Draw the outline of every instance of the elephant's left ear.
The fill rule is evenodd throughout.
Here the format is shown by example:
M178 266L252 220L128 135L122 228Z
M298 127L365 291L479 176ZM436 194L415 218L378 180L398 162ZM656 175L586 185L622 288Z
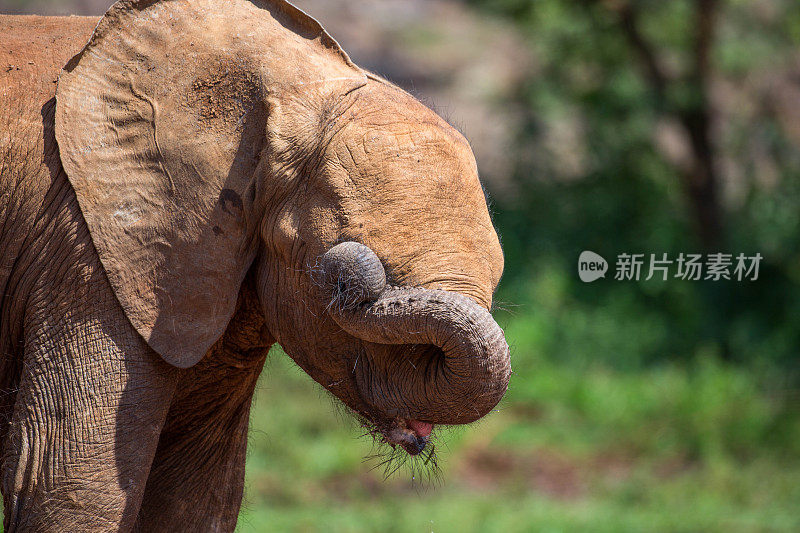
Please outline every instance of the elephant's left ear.
M183 368L196 364L225 330L234 310L241 283L256 253L258 217L254 212L257 185L254 178L264 148L271 97L283 87L316 87L320 80L334 80L342 87L364 84L364 75L318 24L288 3L277 0L121 0L101 20L89 44L63 69L57 90L55 131L63 166L73 188L108 278L128 319L154 350L170 363Z

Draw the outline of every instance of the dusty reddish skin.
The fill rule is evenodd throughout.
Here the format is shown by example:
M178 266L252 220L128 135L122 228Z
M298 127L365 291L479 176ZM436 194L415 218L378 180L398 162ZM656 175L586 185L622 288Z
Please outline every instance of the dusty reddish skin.
M397 286L448 291L487 309L502 271L502 253L490 221L469 145L456 131L407 94L371 74L363 88L346 92L348 106L308 105L307 88L285 97L274 129L284 134L270 139L281 150L269 151L273 168L294 158L298 139L319 139L317 127L337 130L325 159L341 163L321 169L323 179L301 180L309 189L282 199L282 212L249 212L238 219L260 221L254 239L259 255L236 293L236 305L224 332L193 367L179 368L135 330L103 263L70 179L62 166L68 150L56 143L57 111L66 107L54 99L60 69L87 43L98 18L0 16L0 356L0 443L5 531L234 531L242 496L249 412L253 391L270 346L277 341L308 374L369 421L388 421L380 430L411 453L419 453L436 424L454 424L453 416L480 417L492 407L481 394L467 395L465 402L485 400L477 409L429 411L406 408L412 398L429 404L414 366L392 356L389 345L372 343L372 362L391 371L369 373L359 337L346 336L326 314L331 295L320 295L304 269L343 236L367 245L378 255ZM230 91L202 92L232 78L225 63L180 62L209 74L191 87L202 97L198 110L210 122L218 116L202 102L240 96L236 84L227 84ZM285 16L280 31L299 23L298 36L317 32L313 24L277 1L238 2L240 10L256 13L252 6L270 4ZM403 391L394 410L380 409L363 399L370 392L377 399L388 380ZM108 87L144 95L142 83L120 83L96 88L77 103L116 100L100 93ZM136 96L116 110L135 110L134 120L169 108ZM219 202L221 219L232 220L248 189ZM176 10L199 1L147 1L139 7L163 5ZM315 114L331 111L343 113L335 129ZM172 154L167 143L185 137L162 135L160 149L141 152ZM284 193L280 183L263 179L272 198ZM125 119L100 130L115 131L124 139ZM213 240L228 229L222 224L204 233ZM166 331L173 325L169 313L156 313ZM313 38L303 45L312 50L330 42ZM197 262L205 261L214 249L201 247ZM359 390L351 374L357 369L365 384ZM260 121L247 132L263 135ZM342 68L343 60L333 55L328 60ZM328 85L305 85L321 92ZM291 118L313 117L308 124ZM393 344L403 352L408 342ZM121 42L111 33L107 43ZM368 78L352 64L354 74ZM209 0L210 10L222 5Z
M52 130L56 84L60 69L86 44L98 22L97 17L0 16L0 302L10 299L12 304L0 307L0 426L5 531L234 531L242 495L250 400L272 339L264 327L251 281L245 282L230 329L212 348L204 360L185 372L164 363L131 329L106 278L61 165ZM92 387L90 403L74 406L66 405L67 397L36 397L38 408L61 413L58 421L38 422L49 426L32 450L53 458L48 468L40 468L18 448L28 430L23 413L35 410L15 402L21 395L56 389L66 391L79 382ZM77 355L76 339L106 344L105 336L115 340L104 349L102 366L85 365L72 356L59 354L57 345L68 346ZM20 385L17 353L27 340L35 351L25 363L38 368L37 376ZM60 309L71 309L75 319L99 326L85 331L53 326ZM56 485L50 476L68 472L72 479ZM4 145L5 133L10 131L17 145ZM82 462L90 471L76 469ZM57 331L66 337L53 338ZM127 436L120 429L131 428Z

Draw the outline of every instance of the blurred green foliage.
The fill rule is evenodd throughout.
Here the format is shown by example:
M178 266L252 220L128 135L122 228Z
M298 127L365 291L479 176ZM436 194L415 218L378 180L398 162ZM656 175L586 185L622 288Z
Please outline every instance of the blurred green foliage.
M368 439L355 440L358 430L348 417L337 417L333 401L277 348L266 365L253 408L247 470L246 494L238 528L240 532L273 531L401 532L426 531L467 533L549 531L662 531L666 532L797 531L800 527L800 418L797 411L760 390L749 372L705 356L694 363L623 372L598 367L581 369L540 358L520 349L515 363L517 376L498 410L471 427L447 430L435 441L444 478L434 485L413 478L406 469L385 480L376 460L362 461L373 449ZM521 321L507 332L514 337L525 327Z
M530 347L554 360L601 361L616 368L635 368L664 361L689 360L708 354L797 378L800 345L800 154L774 113L767 108L744 112L737 108L736 97L758 102L751 79L772 76L794 65L800 37L800 5L795 2L714 2L714 30L703 86L696 72L698 6L707 2L693 0L614 2L547 0L469 0L487 12L509 18L526 36L540 64L516 97L527 111L526 127L519 136L515 199L495 202L495 221L502 235L508 265L498 299L519 305L513 320L528 323L537 341ZM672 124L680 141L690 146L682 121L705 105L712 116L712 158L717 165L722 236L709 251L764 255L759 278L756 282L613 281L614 260L619 253L677 253L704 252L681 168L658 143L659 128ZM610 271L605 280L585 285L575 275L578 254L588 248L609 259ZM661 64L667 80L662 90L652 78L642 54L626 32L625 24L633 25L647 49ZM769 164L778 170L777 177L766 184L750 152L755 143ZM547 140L566 121L578 133L555 146ZM742 95L711 95L713 86L739 89ZM564 170L562 150L580 164ZM758 7L773 11L758 18Z

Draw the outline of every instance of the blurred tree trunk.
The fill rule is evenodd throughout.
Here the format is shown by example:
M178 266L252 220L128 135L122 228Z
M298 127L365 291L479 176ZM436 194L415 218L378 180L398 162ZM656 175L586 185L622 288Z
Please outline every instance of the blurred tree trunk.
M698 238L702 246L708 250L718 250L724 243L724 226L719 194L719 174L711 129L712 125L713 108L710 98L709 80L711 72L710 55L713 47L717 9L717 0L694 0L694 22L691 64L685 76L673 75L663 68L654 45L642 33L639 13L635 3L603 0L583 0L586 6L598 4L615 13L617 22L626 38L641 62L644 77L654 94L658 103L658 111L666 117L676 120L683 128L691 154L691 161L687 168L678 169L691 211ZM672 95L679 84L683 84L690 97L685 101L675 102Z

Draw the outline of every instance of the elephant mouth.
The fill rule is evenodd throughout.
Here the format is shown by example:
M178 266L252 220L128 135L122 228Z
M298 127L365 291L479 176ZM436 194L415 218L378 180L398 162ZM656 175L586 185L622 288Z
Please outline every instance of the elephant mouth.
M366 399L363 391L356 380L351 381L355 394L340 398L371 436L379 442L383 442L394 448L399 447L412 456L419 455L428 448L431 441L434 423L402 416L392 416ZM363 352L359 357L367 357Z
M433 429L433 424L412 419L398 418L393 421L388 430L382 431L383 436L387 443L393 446L400 446L410 455L414 456L423 452L430 440L431 433Z
M400 446L412 456L421 453L428 444L433 424L442 425L468 424L489 413L498 403L507 389L511 373L509 348L502 330L484 305L458 292L410 286L389 285L380 259L367 246L354 242L344 242L334 246L325 253L320 262L320 284L329 303L326 308L327 314L348 335L361 342L362 352L348 371L366 413L380 415L367 417L374 427L373 435L380 433L388 444Z

